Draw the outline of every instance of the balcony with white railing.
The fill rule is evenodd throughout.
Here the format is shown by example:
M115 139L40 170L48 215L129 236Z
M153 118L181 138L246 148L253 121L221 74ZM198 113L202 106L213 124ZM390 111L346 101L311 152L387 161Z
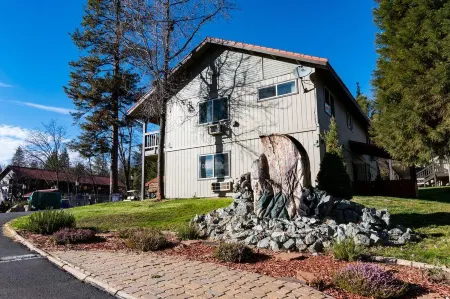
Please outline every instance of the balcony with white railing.
M153 131L155 132L151 132L145 133L144 138L144 144L145 156L155 156L158 154L159 140L159 131Z

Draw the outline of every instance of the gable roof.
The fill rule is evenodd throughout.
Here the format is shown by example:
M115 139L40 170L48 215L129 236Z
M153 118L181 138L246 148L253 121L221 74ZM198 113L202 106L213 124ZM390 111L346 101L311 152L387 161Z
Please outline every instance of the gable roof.
M333 76L337 81L352 102L351 104L360 112L363 119L369 124L370 120L357 103L353 96L344 83L332 67L327 58L324 58L293 52L266 47L239 42L210 37L207 37L187 55L181 61L172 71L170 75L175 75L183 69L187 68L192 64L196 57L200 56L213 46L221 46L236 50L246 51L252 54L256 54L264 56L269 56L275 59L284 59L293 61L299 64L303 64L314 67L324 69L330 71ZM139 108L152 93L153 89L146 94L127 111L127 115L136 117L139 113Z
M24 177L36 180L56 181L57 179L56 172L42 169L24 167L14 166L7 166L0 174L0 180L8 173L12 170L17 175L20 177ZM69 182L74 183L78 180L79 183L85 185L92 185L94 180L95 185L104 186L110 186L110 178L101 176L84 176L78 177L72 174L64 172L60 172L59 175L59 181L64 182ZM126 187L123 183L119 181L119 187Z

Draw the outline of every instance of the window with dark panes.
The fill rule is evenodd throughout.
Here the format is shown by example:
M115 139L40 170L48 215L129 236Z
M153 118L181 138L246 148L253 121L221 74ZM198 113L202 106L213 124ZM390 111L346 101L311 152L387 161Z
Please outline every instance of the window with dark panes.
M259 98L260 100L263 99L274 97L276 96L276 87L274 86L269 86L271 87L267 87L259 89Z
M199 124L205 124L212 123L228 119L229 115L228 102L228 98L222 98L218 99L213 99L199 103Z
M347 114L347 127L351 130L353 130L353 120L352 116L348 111Z
M333 116L335 115L334 106L334 97L329 91L327 88L324 88L325 104L325 111L329 116Z
M230 176L229 153L219 153L217 154L212 154L199 156L199 179L217 178L221 178Z

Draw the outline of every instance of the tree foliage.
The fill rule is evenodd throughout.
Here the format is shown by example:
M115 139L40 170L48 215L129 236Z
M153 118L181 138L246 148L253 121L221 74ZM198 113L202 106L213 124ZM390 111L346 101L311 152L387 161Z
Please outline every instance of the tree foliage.
M374 113L374 105L372 101L368 98L368 96L362 93L360 87L359 82L357 82L356 99L356 101L362 110L367 116L367 117L371 119L373 117Z
M320 169L317 178L317 186L319 189L324 190L333 196L340 198L350 199L352 196L352 192L351 181L343 157L342 146L339 142L338 126L334 118L331 118L329 129L323 136L326 147L326 153L320 164Z
M13 166L26 167L27 165L26 157L26 153L20 145L16 150L11 160L11 165Z
M374 119L373 125L375 142L389 151L394 158L411 163L427 163L432 157L449 155L450 149L450 66L450 1L438 0L422 0L398 1L378 0L378 6L374 11L374 17L379 30L376 41L379 57L373 80L378 114Z
M124 14L125 7L122 0L89 0L87 4L81 25L72 35L72 39L79 50L84 54L76 61L71 62L70 82L64 89L77 108L77 112L73 114L74 118L80 124L81 134L73 146L85 151L89 150L93 153L101 154L109 152L111 161L111 192L118 193L118 170L119 130L123 123L126 110L140 95L140 91L138 87L139 77L129 63L130 52L125 45L125 36L130 29Z

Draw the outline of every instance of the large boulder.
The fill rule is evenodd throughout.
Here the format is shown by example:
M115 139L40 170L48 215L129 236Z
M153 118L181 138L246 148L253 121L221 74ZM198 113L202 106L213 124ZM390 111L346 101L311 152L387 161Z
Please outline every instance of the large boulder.
M311 186L311 180L309 160L306 151L301 144L291 137L287 135L270 135L261 137L261 141L263 146L263 152L257 160L253 162L251 175L252 187L254 194L255 210L258 217L292 219L300 213L304 208L302 193L303 190Z

